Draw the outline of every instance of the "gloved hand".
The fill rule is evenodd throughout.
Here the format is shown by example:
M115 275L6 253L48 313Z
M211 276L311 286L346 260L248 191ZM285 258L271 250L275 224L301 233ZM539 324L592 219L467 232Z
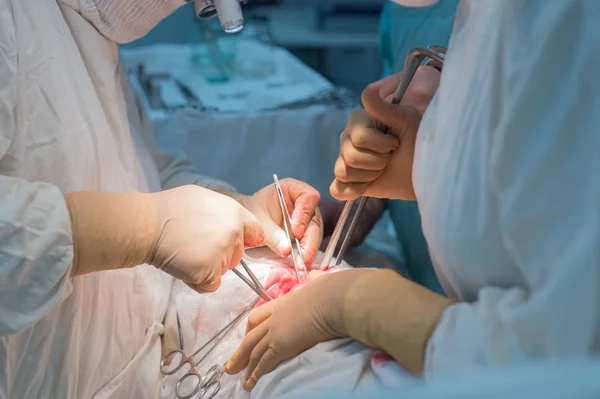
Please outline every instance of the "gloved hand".
M185 282L191 287L199 291L214 291L219 287L222 274L239 263L245 248L261 245L264 240L263 230L255 216L232 198L197 186L185 186L152 194L126 193L75 192L64 194L70 212L75 252L71 275L79 275L98 271L130 267L145 263L151 264Z
M421 372L423 368L425 347L443 312L453 302L406 279L391 270L377 269L352 269L322 275L318 278L314 278L301 288L255 309L249 317L246 337L224 368L230 374L235 374L247 367L244 389L249 390L253 388L260 377L270 372L283 361L293 357L321 342L335 338L350 337L374 349L386 352L407 369L414 372Z
M386 208L386 201L381 199L374 198L370 198L367 203L355 231L350 240L349 248L354 248L360 245L371 231L385 210ZM320 204L319 207L323 220L324 232L324 238L321 247L322 251L326 248L344 207L345 203L339 201L328 199L323 199ZM345 236L350 224L347 222L341 236ZM359 205L356 202L355 208Z
M300 241L304 259L307 265L312 264L320 245L323 235L323 224L319 208L320 195L317 190L305 183L294 179L287 178L279 181L292 223L292 232ZM286 257L290 255L291 249L289 240L283 229L283 217L274 184L270 184L251 196L231 195L255 215L263 227L265 235L265 244L281 256Z
M229 360L225 368L227 373L235 375L247 367L244 386L245 391L252 389L260 377L273 370L279 363L296 355L321 342L347 335L344 327L343 316L344 299L350 286L357 276L370 271L369 269L354 269L348 273L344 272L326 273L318 271L310 271L309 280L304 286L255 309L249 315L245 339Z
M389 102L402 76L402 73L390 76L368 86L362 94L363 110L356 110L350 115L348 123L340 138L340 154L334 168L335 179L330 188L331 195L340 200L354 199L360 196L395 199L414 200L415 195L412 183L412 168L416 136L422 115L434 94L439 82L439 72L432 67L421 67L416 73L409 87L401 105L393 105ZM390 127L387 136L381 132L382 124Z

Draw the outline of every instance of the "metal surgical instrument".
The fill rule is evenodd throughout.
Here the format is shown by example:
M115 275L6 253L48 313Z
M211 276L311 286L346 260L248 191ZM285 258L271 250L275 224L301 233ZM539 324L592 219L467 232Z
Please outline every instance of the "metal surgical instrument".
M270 301L271 299L268 293L256 276L242 258L240 263L248 275L249 275L250 279L245 276L238 270L234 268L232 271L243 281L262 299L266 302Z
M296 275L299 282L305 281L308 277L307 267L303 259L302 249L298 240L294 235L292 229L291 218L287 209L287 208L280 183L276 174L273 175L275 188L278 196L283 217L284 228L290 242L292 259Z
M196 369L214 350L230 332L234 330L245 317L254 307L260 299L256 299L235 318L207 342L203 345L190 356L186 356L183 349L177 349L170 352L162 359L160 367L162 373L166 376L175 374L185 366L188 365L191 369L177 381L175 389L177 399L190 399L199 393L201 399L211 399L220 391L221 385L220 379L224 373L224 368L225 364L212 366L206 373L200 374ZM207 349L204 355L196 363L193 358L205 349ZM180 324L178 328L181 334Z
M354 200L347 201L344 207L332 234L330 241L325 251L320 267L322 269L340 265L358 224L358 222L368 200L368 197L361 197ZM427 48L415 48L410 51L405 60L404 71L404 77L400 82L393 96L391 104L399 104L404 96L419 66L426 60L426 64L440 70L444 61L446 49L440 46L430 46ZM357 200L358 206L343 239L342 244L335 258L334 253L337 247L348 219ZM388 132L387 126L382 129L383 134Z
M179 314L177 311L176 316L176 320L178 332L178 335L180 348L183 352L184 346L183 335L181 325Z

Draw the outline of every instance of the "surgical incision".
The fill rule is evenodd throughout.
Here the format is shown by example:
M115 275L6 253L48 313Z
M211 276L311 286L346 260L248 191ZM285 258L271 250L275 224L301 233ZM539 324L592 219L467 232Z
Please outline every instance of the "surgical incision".
M276 268L272 273L268 275L267 279L264 285L268 293L271 298L277 298L286 294L289 292L302 286L306 281L299 282L293 269L286 267L279 268ZM256 305L260 306L265 303L262 299Z

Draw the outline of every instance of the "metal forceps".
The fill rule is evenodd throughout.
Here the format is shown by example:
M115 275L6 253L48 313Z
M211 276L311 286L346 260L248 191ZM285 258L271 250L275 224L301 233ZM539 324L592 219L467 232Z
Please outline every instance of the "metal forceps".
M299 241L294 235L292 231L291 217L290 217L285 201L280 183L276 174L273 175L275 188L278 196L283 217L283 222L286 233L290 241L292 258L296 275L299 282L305 281L308 277L307 267L303 259L303 256Z
M187 373L178 380L175 389L175 394L178 399L190 399L199 394L198 399L211 399L221 390L221 384L220 380L224 373L224 365L214 365L202 376L196 369L214 350L231 331L239 325L239 324L254 307L258 301L257 298L240 314L191 355L187 357L184 352L182 343L180 343L181 349L177 349L170 352L162 359L160 367L162 373L166 376L175 374L185 366L187 365L191 368ZM208 350L196 363L193 358L205 349ZM181 330L178 322L179 333L181 337Z
M266 302L272 300L268 293L264 287L242 258L240 263L251 279L249 279L236 269L231 270L243 281L262 299Z
M354 233L361 215L367 203L368 197L361 197L357 199L347 201L333 232L331 239L325 251L324 256L320 265L320 269L326 269L333 266L339 266L349 245L350 240ZM446 52L446 48L439 46L430 46L427 48L415 48L410 51L405 60L404 71L404 76L394 93L391 104L399 104L404 96L419 66L427 59L426 65L432 66L438 69L442 68ZM343 239L342 244L335 258L334 253L356 201L358 201L358 206L345 235ZM384 127L382 131L388 133L388 127Z

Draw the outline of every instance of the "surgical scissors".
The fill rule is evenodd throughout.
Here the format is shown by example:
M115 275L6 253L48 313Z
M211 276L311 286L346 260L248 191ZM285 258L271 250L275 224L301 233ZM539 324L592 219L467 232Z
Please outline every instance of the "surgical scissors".
M334 265L339 266L342 261L349 244L358 224L360 218L368 200L368 197L361 197L356 199L347 201L338 220L329 243L325 251L324 256L320 265L320 269L326 269ZM430 46L427 48L415 48L410 51L405 60L404 70L404 76L394 93L391 104L399 104L404 96L419 66L427 59L426 64L441 69L445 59L446 49L440 46ZM344 238L341 246L335 258L334 253L336 249L347 221L355 205L358 200L358 205ZM382 130L383 134L388 132L388 128L386 125Z
M290 242L292 259L296 276L299 282L305 281L308 276L307 268L303 258L302 250L299 241L294 235L292 229L291 218L287 209L287 208L280 183L276 174L273 175L275 188L278 196L283 217L284 228Z
M240 262L240 263L250 278L250 280L240 272L235 268L231 270L243 281L262 299L266 302L270 301L271 299L267 291L243 259Z
M179 344L182 348L171 351L162 359L160 367L162 373L166 376L175 374L187 364L191 369L182 377L177 381L175 392L178 399L190 399L200 393L199 399L212 399L220 391L221 385L220 380L224 373L224 365L214 365L202 376L196 369L214 350L222 341L245 317L254 307L257 303L259 299L257 298L234 319L191 355L187 357L183 350L183 343ZM205 354L196 363L193 358L206 348L208 348ZM178 323L178 328L181 336L180 326Z

